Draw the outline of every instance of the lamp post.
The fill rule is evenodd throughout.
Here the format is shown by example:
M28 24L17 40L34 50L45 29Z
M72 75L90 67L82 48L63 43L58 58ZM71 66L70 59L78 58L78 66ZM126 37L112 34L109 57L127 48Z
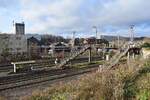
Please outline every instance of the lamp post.
M75 37L76 31L73 31L72 36L73 34L72 41L72 46L75 46Z
M98 34L97 26L93 26L93 29L95 29L96 37L96 45L97 43L97 32Z
M120 46L120 35L118 33L118 49Z
M73 35L72 33L73 37L74 40L75 38L76 31L73 31Z
M130 42L133 43L134 39L134 25L131 25L130 28Z

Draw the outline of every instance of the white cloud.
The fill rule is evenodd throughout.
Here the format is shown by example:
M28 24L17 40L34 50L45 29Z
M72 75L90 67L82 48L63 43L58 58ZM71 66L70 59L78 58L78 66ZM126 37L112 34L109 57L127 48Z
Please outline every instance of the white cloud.
M146 20L149 20L150 18L150 13L148 9L150 9L150 1L148 0L142 1L144 0L114 0L116 1L106 3L104 7L101 13L100 11L96 19L96 21L105 25L111 24L109 25L120 25L135 24L140 23Z
M29 24L27 28L27 32L49 32L61 30L78 29L81 31L84 30L91 30L92 25L96 25L101 26L105 28L110 28L110 26L119 32L128 32L125 30L128 30L128 26L132 24L139 25L146 24L144 23L149 23L148 20L150 20L150 11L149 13L150 5L150 1L148 0L142 1L144 0L107 0L101 1L97 0L93 1L89 0L37 0L21 0L21 7L20 16ZM140 27L136 26L139 27L138 29L140 32ZM143 30L149 30L144 28ZM94 3L92 5L92 2L96 2Z
M74 26L72 25L79 21L78 17L73 15L75 14L78 7L81 4L82 0L75 0L77 1L69 0L65 0L57 1L50 2L46 4L34 3L33 5L31 2L31 7L29 3L29 8L27 7L26 6L27 3L32 1L24 0L22 3L23 8L21 12L21 16L26 20L32 22L33 24L30 30L28 31L34 32L39 31L37 32L42 32L48 30L48 28L58 28Z

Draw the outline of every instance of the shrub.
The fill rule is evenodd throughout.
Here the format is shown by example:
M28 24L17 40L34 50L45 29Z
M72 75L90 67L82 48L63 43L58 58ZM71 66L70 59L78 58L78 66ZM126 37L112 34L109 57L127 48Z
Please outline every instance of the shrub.
M138 95L137 98L139 100L149 100L150 98L150 90L141 90Z
M150 43L147 43L147 42L143 44L142 47L146 48L150 48Z
M132 73L136 70L134 69L143 68L143 65L141 68L139 65L144 62L142 61L135 61L129 66L125 64L120 65L114 70L104 70L103 72L99 73L100 72L92 73L87 75L83 75L79 80L74 80L68 83L61 83L57 85L54 85L42 92L37 93L39 94L34 94L30 97L28 97L28 100L73 100L113 100L132 99L130 100L137 98L143 100L148 100L150 91L149 92L150 86L149 82L150 81L146 80L150 78L150 74L147 75L149 76L140 76L142 71L139 74L137 78L133 79L132 80L132 76L134 76L134 73Z

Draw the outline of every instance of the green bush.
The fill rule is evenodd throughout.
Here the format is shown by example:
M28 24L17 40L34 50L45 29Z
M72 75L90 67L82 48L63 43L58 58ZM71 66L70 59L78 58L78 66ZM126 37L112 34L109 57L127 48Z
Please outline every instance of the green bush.
M144 48L150 48L150 43L145 43L141 46Z
M149 100L150 98L150 90L141 90L138 95L137 99L140 100Z
M127 67L127 65L122 64L116 69L105 71L101 73L97 72L82 76L79 80L74 80L68 83L61 83L58 85L54 85L49 88L44 92L40 92L39 94L35 95L34 94L26 99L24 100L124 100L122 99L129 100L136 100L134 99L143 100L148 100L150 97L150 90L149 92L150 86L148 78L149 80L150 78L150 73L149 75L148 71L142 71L138 74L144 74L142 75L138 75L138 77L133 80L131 79L130 78L135 70L139 65L138 64L144 63L141 61L137 61L137 63L133 62L133 66L131 63L129 67ZM142 69L144 68L142 65Z

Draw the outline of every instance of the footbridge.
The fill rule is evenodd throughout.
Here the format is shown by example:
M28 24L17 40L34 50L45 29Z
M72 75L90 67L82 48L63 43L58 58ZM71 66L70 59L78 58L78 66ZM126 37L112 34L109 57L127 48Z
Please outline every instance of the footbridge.
M134 55L137 53L137 54L140 53L141 48L140 48L139 44L133 43L135 44L130 45L132 44L127 43L123 45L121 49L120 47L120 51L119 49L118 51L105 65L104 64L105 68L109 69L113 67L117 64L118 64L118 63L122 57L126 56L126 54L128 58L131 54ZM73 52L71 56L66 58L62 61L60 62L61 63L56 66L59 68L61 68L69 62L74 59L78 56L82 54L88 50L89 50L89 63L91 60L91 48L93 48L89 45L85 45L87 46L84 46L81 50Z
M111 61L109 61L104 65L106 69L110 69L114 67L115 65L119 63L120 59L125 56L127 56L128 61L129 60L131 55L134 59L134 57L136 54L140 55L141 53L141 49L140 44L136 43L132 44L132 45L128 43L126 44L124 44L120 50L120 51L117 52L110 60Z
M62 61L61 62L61 63L56 67L61 68L65 65L70 61L74 59L78 56L82 54L88 50L89 50L89 63L91 60L91 46L89 45L85 45L87 46L84 46L81 50L73 52L71 56L66 58Z

